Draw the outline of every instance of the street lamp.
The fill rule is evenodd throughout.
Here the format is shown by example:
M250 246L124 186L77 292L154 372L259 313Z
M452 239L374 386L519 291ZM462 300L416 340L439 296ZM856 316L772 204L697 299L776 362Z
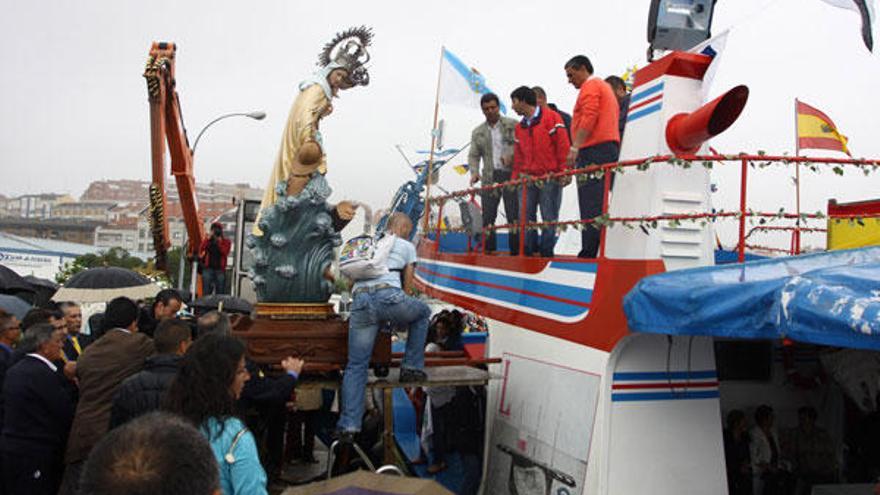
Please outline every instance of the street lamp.
M226 114L219 116L211 121L201 129L197 136L191 149L191 155L194 157L196 149L200 139L207 129L216 123L224 119L234 117L247 117L256 120L262 120L266 117L266 113L262 111L253 111L249 112L235 112ZM178 284L178 288L182 289L184 276L185 275L183 254L186 250L187 239L186 232L184 232L183 241L181 252L181 257L179 263ZM195 295L196 290L196 273L198 260L193 260L192 264L191 283L191 294Z
M238 112L221 115L210 122L201 129L196 138L192 147L192 154L194 155L199 141L202 136L209 127L223 119L240 116L243 117L247 117L256 120L261 120L266 117L266 113L262 111L254 111L245 113L243 112Z

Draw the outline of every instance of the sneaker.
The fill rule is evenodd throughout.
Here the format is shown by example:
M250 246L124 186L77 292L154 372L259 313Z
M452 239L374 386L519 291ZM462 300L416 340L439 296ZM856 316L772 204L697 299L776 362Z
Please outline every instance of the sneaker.
M399 378L399 382L402 383L418 382L427 380L427 375L424 371L416 369L405 368L401 368Z

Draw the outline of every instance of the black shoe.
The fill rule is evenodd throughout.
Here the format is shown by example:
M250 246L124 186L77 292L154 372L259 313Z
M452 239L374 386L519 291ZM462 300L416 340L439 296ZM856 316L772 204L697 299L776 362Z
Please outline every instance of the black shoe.
M353 444L355 441L355 436L360 432L350 431L345 431L337 430L333 433L332 438L339 441L341 445L342 444Z
M421 382L427 380L427 375L424 371L416 369L405 368L401 368L399 378L399 382L402 383Z

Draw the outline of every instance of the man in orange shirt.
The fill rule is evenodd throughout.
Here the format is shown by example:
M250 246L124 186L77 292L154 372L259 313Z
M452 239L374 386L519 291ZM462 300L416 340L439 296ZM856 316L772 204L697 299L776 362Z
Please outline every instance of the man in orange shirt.
M593 76L593 67L587 56L579 55L569 60L564 67L568 81L580 91L572 115L572 144L567 157L567 165L582 168L592 165L612 163L618 160L620 146L620 137L618 128L619 112L618 102L611 87L599 77ZM578 181L578 195L581 218L588 219L600 216L603 212L603 180L599 178L584 178L580 177ZM582 248L578 256L584 258L595 258L599 250L600 230L586 225L582 232Z

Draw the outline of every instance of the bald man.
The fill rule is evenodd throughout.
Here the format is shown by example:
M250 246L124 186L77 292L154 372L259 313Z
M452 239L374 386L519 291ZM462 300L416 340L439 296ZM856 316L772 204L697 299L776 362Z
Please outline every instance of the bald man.
M388 322L399 330L407 330L406 349L400 372L400 382L419 382L426 378L424 371L424 349L430 314L430 309L424 302L410 295L415 293L413 275L416 258L415 246L407 240L413 224L407 215L396 211L389 219L385 235L395 235L394 244L387 260L389 272L377 278L357 281L352 288L353 301L349 322L348 345L348 362L344 373L342 389L342 410L337 426L342 442L351 442L360 429L363 416L367 371L376 336L380 328Z

